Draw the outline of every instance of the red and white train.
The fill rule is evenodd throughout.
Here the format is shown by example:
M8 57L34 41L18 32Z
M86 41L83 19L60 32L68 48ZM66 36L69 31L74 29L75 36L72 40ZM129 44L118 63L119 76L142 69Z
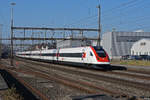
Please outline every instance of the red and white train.
M93 46L85 46L87 47L82 47L68 48L56 49L42 50L30 51L20 52L16 52L16 56L19 57L25 58L29 59L40 60L51 62L64 64L68 64L81 66L92 66L90 65L97 67L103 65L110 65L110 62L109 57L105 50L101 47Z

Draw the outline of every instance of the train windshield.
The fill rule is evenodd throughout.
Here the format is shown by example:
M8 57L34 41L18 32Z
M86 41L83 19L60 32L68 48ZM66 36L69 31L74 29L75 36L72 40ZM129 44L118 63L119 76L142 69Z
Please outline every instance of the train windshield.
M99 57L106 57L106 54L103 48L101 47L94 47L95 50Z

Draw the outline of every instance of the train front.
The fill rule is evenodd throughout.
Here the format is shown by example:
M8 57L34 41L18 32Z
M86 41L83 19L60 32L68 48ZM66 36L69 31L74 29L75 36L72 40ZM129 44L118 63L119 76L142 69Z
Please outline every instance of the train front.
M94 47L91 47L93 54L94 52L95 57L95 61L93 63L97 66L109 66L110 64L110 60L108 55L106 51L100 46L101 47L96 46L92 46Z

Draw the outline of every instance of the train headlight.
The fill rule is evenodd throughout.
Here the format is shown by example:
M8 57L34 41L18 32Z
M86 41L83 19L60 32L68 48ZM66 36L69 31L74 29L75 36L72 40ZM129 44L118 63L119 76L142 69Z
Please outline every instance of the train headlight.
M99 56L98 58L97 56L97 60L100 60Z

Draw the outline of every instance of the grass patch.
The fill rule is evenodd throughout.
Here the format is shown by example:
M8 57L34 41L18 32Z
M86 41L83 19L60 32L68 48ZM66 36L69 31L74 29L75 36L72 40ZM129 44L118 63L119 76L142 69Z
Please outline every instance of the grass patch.
M116 61L111 61L111 64L116 64L127 65L140 66L150 66L150 61L142 60L114 60Z
M16 88L13 87L9 89L3 92L5 93L2 95L3 100L24 100L22 96L18 93L16 92Z

